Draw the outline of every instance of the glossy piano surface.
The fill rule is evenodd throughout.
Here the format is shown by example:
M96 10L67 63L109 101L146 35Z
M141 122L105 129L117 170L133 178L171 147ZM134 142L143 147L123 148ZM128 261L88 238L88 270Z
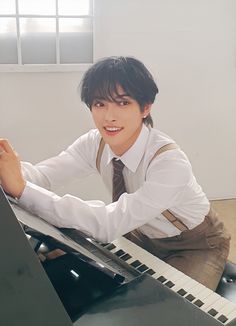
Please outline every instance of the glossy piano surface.
M0 255L1 259L0 278L0 326L40 326L44 325L57 326L72 326L71 321L47 276L37 257L33 251L22 229L15 216L0 187L0 216L1 220L0 231Z
M64 243L59 242L57 238L40 233L38 229L32 230L36 237L34 250L27 239L0 187L0 214L2 219L0 233L0 248L2 263L0 271L0 299L1 303L0 316L0 325L7 326L30 326L49 325L64 326L68 325L83 326L105 326L140 325L145 326L158 325L165 326L169 325L194 326L218 325L236 326L236 314L235 305L207 290L208 297L203 298L201 285L188 278L187 283L181 279L186 275L180 273L140 248L124 239L119 239L114 243L103 247L78 234L73 237L76 242L77 246L68 247L68 237ZM35 252L40 245L42 238L46 245L69 251L63 256L41 264ZM71 248L83 248L82 252L92 253L92 258L79 253ZM214 317L209 314L209 309L219 307L218 313ZM207 309L202 310L194 303L203 299L203 309L206 304ZM182 296L175 292L179 288L189 292ZM136 268L132 267L138 265L131 263L141 259L142 265ZM223 316L226 314L226 321L222 323L218 320L218 316ZM195 301L189 302L187 294L196 296ZM97 256L104 266L100 266L98 262L92 259ZM159 276L166 278L164 282L158 281ZM145 274L149 269L150 275ZM124 277L126 282L121 283ZM222 308L222 302L226 305ZM169 288L171 282L173 287ZM70 231L70 240L72 235Z
M108 298L97 303L86 312L74 325L79 326L92 326L90 325L102 326L106 325L113 326L129 325L130 326L169 326L173 325L178 326L222 326L222 323L217 321L209 315L204 313L185 299L175 294L165 286L146 275L144 275L126 285L118 289Z

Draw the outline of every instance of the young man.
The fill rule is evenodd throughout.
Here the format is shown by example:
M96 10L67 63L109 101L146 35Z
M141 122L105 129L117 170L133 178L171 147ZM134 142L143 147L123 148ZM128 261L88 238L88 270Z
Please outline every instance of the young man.
M67 227L79 229L102 242L109 242L123 235L178 269L212 289L215 289L222 274L229 249L229 236L211 208L209 202L195 178L190 163L185 155L170 137L152 127L151 108L158 90L151 74L141 62L131 57L110 57L97 62L86 72L81 84L81 98L90 109L97 128L80 137L69 147L58 155L34 166L29 163L22 163L22 169L17 155L6 140L0 140L0 176L4 190L18 198L21 205L58 227ZM67 194L61 197L49 191L70 181L99 171L107 187L113 194L113 203L108 205L98 200L86 201Z

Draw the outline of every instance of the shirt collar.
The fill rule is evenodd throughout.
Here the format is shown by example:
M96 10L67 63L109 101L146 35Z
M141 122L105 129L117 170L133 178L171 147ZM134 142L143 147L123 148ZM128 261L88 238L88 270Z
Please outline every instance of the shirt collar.
M122 156L118 158L123 162L126 167L134 173L136 170L142 158L145 151L145 149L149 134L149 130L147 126L143 124L141 131L138 137L135 142L128 151L125 152ZM107 166L115 156L116 158L117 156L112 151L109 146L110 145L106 145L105 148L107 151Z

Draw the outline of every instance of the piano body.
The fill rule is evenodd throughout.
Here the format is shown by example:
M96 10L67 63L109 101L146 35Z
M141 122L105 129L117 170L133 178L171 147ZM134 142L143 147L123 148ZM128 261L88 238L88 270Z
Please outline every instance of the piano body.
M7 326L37 326L41 325L64 326L92 326L144 325L179 326L215 326L219 325L236 326L236 304L229 301L203 286L124 238L119 239L110 244L100 245L77 231L69 229L60 230L63 241L59 241L55 234L49 234L40 231L37 224L35 229L23 222L19 212L15 205L10 205L4 193L0 187L0 214L1 218L0 239L1 264L0 275L0 325ZM46 248L52 250L58 248L66 253L53 259L39 260Z

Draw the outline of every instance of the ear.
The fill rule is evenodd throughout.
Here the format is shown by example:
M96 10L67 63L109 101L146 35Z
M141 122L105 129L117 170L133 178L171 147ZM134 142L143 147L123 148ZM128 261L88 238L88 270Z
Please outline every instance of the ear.
M144 109L142 113L143 114L143 118L146 118L149 114L151 110L152 104L146 104L144 107Z

